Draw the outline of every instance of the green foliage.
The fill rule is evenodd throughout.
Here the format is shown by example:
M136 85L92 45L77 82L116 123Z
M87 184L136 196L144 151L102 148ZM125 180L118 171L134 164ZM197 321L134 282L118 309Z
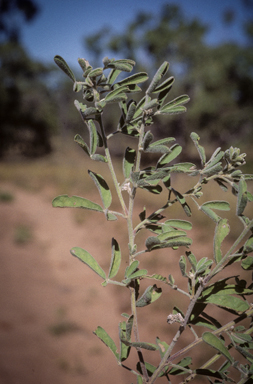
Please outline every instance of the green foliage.
M245 154L233 147L223 151L218 147L208 159L197 133L193 132L190 136L199 156L199 165L188 162L175 162L184 149L170 136L154 141L154 134L151 130L157 116L185 112L185 104L190 100L186 94L165 103L173 82L171 77L164 79L170 65L166 61L160 66L140 100L129 99L130 93L141 91L139 84L148 79L148 75L142 72L128 76L117 82L120 72L130 72L135 64L133 60L117 60L104 58L103 67L93 68L86 59L78 59L85 79L78 81L66 62L59 56L55 56L55 62L73 82L75 92L82 92L84 102L74 102L87 128L90 140L88 145L79 135L74 138L91 160L101 161L104 167L108 167L114 189L114 194L104 177L90 170L88 172L94 182L101 200L101 205L82 197L62 195L53 200L53 207L69 207L104 213L106 220L123 220L126 225L125 233L129 251L127 268L124 267L119 243L112 237L111 255L108 259L108 274L89 252L79 247L72 248L70 253L85 264L102 279L102 287L113 284L128 290L130 295L131 313L121 315L126 319L119 323L119 346L102 327L98 326L94 333L111 350L118 364L134 373L139 384L153 383L163 376L173 383L173 376L183 376L182 383L188 383L198 375L210 382L233 382L234 372L238 372L240 383L249 383L253 376L252 333L253 308L249 298L253 293L253 286L240 278L240 272L247 273L253 269L253 219L246 216L246 207L253 199L247 184L253 176L242 172L241 168L245 163ZM164 287L171 290L176 290L187 298L188 306L185 312L176 306L167 318L168 326L174 324L176 330L171 340L162 341L158 336L153 344L139 339L137 312L157 301L162 296ZM179 287L171 273L167 277L156 273L150 276L147 269L141 267L141 263L145 265L145 254L151 253L158 257L158 251L167 248L167 257L172 258L177 250L186 248L185 254L179 258L179 269L186 284ZM213 252L196 257L191 250L192 240L188 233L192 228L191 217L198 214L205 215L215 227L213 235L209 227L203 228L213 239ZM116 135L131 136L136 142L135 148L126 147L122 155L122 183L118 182L110 153L109 140ZM139 222L135 224L134 205L140 189L159 196L164 189L168 199L149 215L145 207L139 214ZM213 182L224 191L231 191L237 200L234 222L222 216L231 209L227 200L205 200L206 187L211 188ZM106 133L103 123L103 113L109 104L114 104L121 112L117 127L113 133ZM204 355L200 366L193 359L196 349L203 342L215 354L210 358ZM225 253L223 247L231 227L236 227L238 220L243 228ZM159 154L153 165L143 168L141 160L148 153ZM169 216L170 208L175 205L190 219L186 220ZM132 349L137 351L137 367L124 365ZM178 190L174 182L181 177L188 180L190 185L187 191ZM182 336L187 329L193 332L194 341L187 344ZM150 355L145 353L154 353L161 357L156 367L148 361ZM119 201L121 207L116 212L112 208L115 193ZM222 315L222 320L215 314L226 310L232 317L227 320ZM144 245L139 239L138 234L147 230L148 234ZM238 262L238 273L235 277L228 268ZM180 339L184 345L180 350L176 348ZM143 288L146 280L156 282ZM220 368L214 363L223 357ZM193 357L184 355L191 353Z
M39 10L36 4L33 0L2 0L0 6L0 122L0 157L12 152L31 157L36 157L48 154L51 150L50 135L55 132L56 120L56 100L46 84L46 81L52 67L32 60L20 43L21 29L22 25L33 20Z

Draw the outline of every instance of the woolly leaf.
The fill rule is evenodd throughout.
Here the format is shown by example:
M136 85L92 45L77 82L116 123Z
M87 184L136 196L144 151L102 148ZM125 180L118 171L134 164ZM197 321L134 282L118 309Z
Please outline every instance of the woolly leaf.
M237 297L232 296L228 295L217 294L213 294L206 298L205 303L209 303L226 308L226 309L230 309L239 313L243 312L250 308L248 302Z
M202 165L205 165L206 161L206 157L204 147L200 145L199 144L200 137L194 132L192 132L190 136L194 143L194 144L196 147L200 157Z
M241 266L244 270L253 270L253 257L251 256L247 256L247 258L246 259L242 261Z
M112 351L118 362L119 358L119 354L118 354L116 345L112 339L108 334L102 327L98 326L96 330L93 332L108 348Z
M70 197L67 195L60 195L54 199L52 203L53 207L62 207L83 208L96 211L103 212L103 208L99 205L87 199L81 197L75 196Z
M106 182L102 176L93 172L89 170L88 172L91 177L95 183L98 189L103 203L105 208L109 208L110 204L111 206L112 198L111 193L109 188Z
M97 262L87 251L83 249L78 247L75 247L70 250L71 254L76 257L88 266L96 273L101 277L104 279L106 279L106 275L104 271Z
M72 71L69 67L65 60L60 56L58 55L57 54L54 58L55 63L59 66L60 70L61 68L65 74L74 82L75 82L75 77Z
M112 253L110 267L109 273L108 277L111 278L115 276L118 272L120 266L121 260L121 253L119 245L117 241L113 238L112 239Z
M239 182L238 188L237 205L236 213L238 216L242 214L247 204L247 185L245 180L243 179L245 178L241 178Z
M143 307L148 305L152 303L158 299L161 295L162 293L162 289L157 287L155 283L153 286L149 286L145 291L141 297L140 297L136 303L136 307Z
M169 153L164 155L158 160L157 167L162 167L164 165L169 163L173 160L181 153L182 149L182 147L180 145L176 144L170 148L170 152Z
M149 94L153 92L157 87L160 81L164 75L165 75L169 68L169 64L166 60L160 67L157 71L152 80L146 92L146 94Z
M142 83L148 80L148 76L147 73L143 72L139 72L139 73L134 74L118 82L117 85L123 86L127 86L129 85Z
M221 245L226 236L229 234L230 229L228 224L227 219L221 219L217 224L215 229L214 242L214 258L216 263L218 263L220 262L222 258Z
M212 347L216 349L220 353L228 360L232 363L233 363L233 359L232 357L225 346L219 338L215 335L209 332L204 332L202 336L203 341Z

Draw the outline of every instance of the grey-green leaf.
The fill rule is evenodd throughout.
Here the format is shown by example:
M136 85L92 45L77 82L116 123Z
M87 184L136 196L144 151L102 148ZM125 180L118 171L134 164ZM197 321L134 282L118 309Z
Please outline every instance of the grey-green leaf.
M166 60L160 67L157 71L152 80L146 92L146 94L149 94L153 92L157 87L159 83L162 78L167 72L169 68L169 64Z
M81 197L75 196L70 197L67 195L60 195L54 199L52 203L53 207L62 207L83 208L96 211L103 212L103 208L99 205L87 199Z
M116 345L112 339L108 334L102 327L98 326L96 330L93 333L109 348L112 352L118 361L119 358L119 354L118 354Z
M229 234L230 229L227 219L221 219L217 224L215 229L214 242L214 258L216 263L218 264L221 260L222 258L221 245L226 236Z
M136 307L143 307L148 305L152 303L158 299L161 295L162 293L162 289L157 287L155 283L153 286L151 286L147 287L145 291L141 297L140 297L136 303Z
M247 256L247 258L246 259L242 261L241 266L244 270L253 270L253 257L251 256Z
M130 175L135 162L136 155L136 151L135 150L128 147L127 146L125 153L125 155L123 161L123 170L125 178L128 179L130 178Z
M170 220L166 220L164 224L167 226L170 226L174 228L186 230L190 230L192 229L192 225L189 221L173 219L168 219Z
M243 312L250 308L248 302L237 297L231 296L232 295L213 294L206 298L205 302L207 303L211 303L225 308L233 310L239 313Z
M96 128L95 124L91 118L88 122L88 127L90 135L90 154L92 155L96 153L97 147L99 143L99 137Z
M139 72L139 73L134 74L118 82L117 85L121 85L119 86L125 85L123 86L129 85L142 83L148 80L148 76L147 73L143 72Z
M182 147L180 145L176 144L170 148L170 152L166 154L165 154L158 160L157 167L160 167L171 162L173 160L181 153L182 149Z
M210 332L204 332L202 336L204 342L206 343L217 350L228 360L232 363L233 363L233 359L228 350L219 338L215 335Z
M200 157L202 165L205 165L206 161L206 157L204 147L198 144L200 139L199 135L194 132L192 132L190 136L194 143L194 144L196 147Z
M112 252L111 261L108 278L113 278L118 272L121 262L121 253L119 245L117 241L113 238L112 239Z
M237 206L236 213L238 216L242 214L247 204L247 184L243 177L241 177L238 187Z
M93 172L89 170L88 172L91 177L95 183L98 189L105 208L109 208L109 207L111 204L112 200L112 196L109 188L106 182L102 176Z
M60 70L61 68L65 74L74 82L76 81L75 77L72 71L69 67L65 60L60 56L58 55L57 54L54 58L55 63L59 66Z
M106 275L104 271L100 266L96 260L85 250L79 247L75 247L70 250L71 254L76 257L88 266L96 273L102 278L105 280L106 279Z
M84 141L82 137L78 134L76 136L75 134L74 140L77 144L78 143L81 148L90 156L90 151L88 146Z

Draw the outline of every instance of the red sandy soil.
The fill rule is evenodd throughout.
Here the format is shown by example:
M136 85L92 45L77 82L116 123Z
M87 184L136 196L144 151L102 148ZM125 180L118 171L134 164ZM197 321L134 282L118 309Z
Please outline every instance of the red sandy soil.
M56 194L50 189L34 193L20 189L10 183L0 187L14 195L14 201L0 203L0 232L1 252L0 287L0 384L113 384L128 384L136 382L136 378L126 370L118 366L114 356L92 332L99 325L105 328L118 345L118 323L123 320L121 312L130 312L128 290L113 286L101 287L101 278L77 259L70 255L69 250L74 246L83 247L94 256L107 271L110 263L110 239L120 227L118 222L95 221L97 213L91 213L88 225L78 223L71 209L52 209L51 200ZM173 307L156 306L155 316L159 318L157 322L148 315L149 307L141 310L143 314L139 319L142 328L141 337L144 341L155 342L154 337L168 335L168 326L165 319ZM32 239L22 244L15 242L15 230L21 225L26 226L32 230ZM163 274L168 275L176 260L174 259ZM117 292L122 289L120 300ZM168 289L164 296L168 298ZM136 356L133 350L130 355ZM57 336L57 330L62 332Z

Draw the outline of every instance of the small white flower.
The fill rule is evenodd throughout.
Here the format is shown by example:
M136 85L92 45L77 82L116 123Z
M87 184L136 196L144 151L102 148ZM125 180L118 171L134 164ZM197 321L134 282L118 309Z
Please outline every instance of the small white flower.
M183 316L179 313L175 314L172 314L168 315L167 319L167 323L169 324L173 324L174 322L178 322L182 324L183 324L184 320Z
M131 189L130 182L126 182L122 184L121 189L122 191L126 190L130 195L131 193Z

